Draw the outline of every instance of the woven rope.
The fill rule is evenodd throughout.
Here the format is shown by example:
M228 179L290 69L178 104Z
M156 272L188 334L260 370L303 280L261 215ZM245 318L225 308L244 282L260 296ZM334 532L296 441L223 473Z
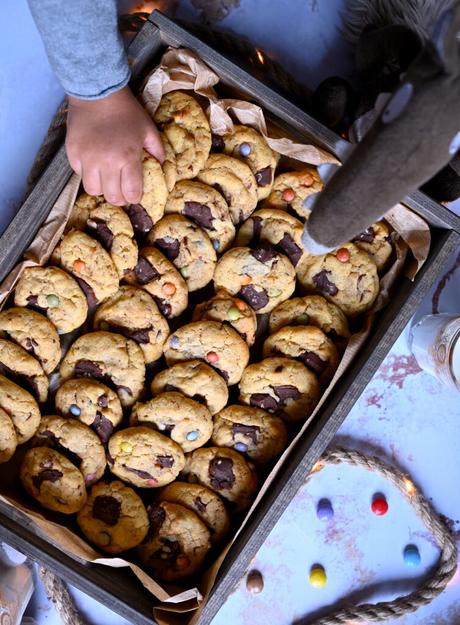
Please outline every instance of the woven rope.
M317 467L319 469L328 464L339 464L343 463L364 468L377 473L381 475L395 486L414 509L426 527L433 535L441 551L439 561L428 579L415 591L392 601L373 604L364 604L336 611L329 615L312 621L302 620L303 624L308 622L312 625L354 625L360 622L380 622L393 618L397 618L415 611L421 607L428 604L445 589L449 581L455 574L457 567L457 547L452 534L431 505L403 472L396 468L389 466L374 456L368 456L356 451L351 451L341 448L336 448L326 452L321 458ZM308 477L307 482L316 474L315 470Z
M39 567L39 574L44 586L47 596L53 603L61 621L62 625L87 625L87 621L81 616L76 607L73 599L68 590L66 585L59 577L42 567Z

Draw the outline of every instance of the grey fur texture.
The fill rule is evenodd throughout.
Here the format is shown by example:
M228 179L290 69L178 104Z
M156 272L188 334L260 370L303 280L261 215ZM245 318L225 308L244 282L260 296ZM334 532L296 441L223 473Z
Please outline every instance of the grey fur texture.
M431 38L433 27L440 15L453 4L453 0L347 0L343 20L343 32L346 39L355 45L364 28L368 26L379 27L395 24L407 26L416 32L423 41Z

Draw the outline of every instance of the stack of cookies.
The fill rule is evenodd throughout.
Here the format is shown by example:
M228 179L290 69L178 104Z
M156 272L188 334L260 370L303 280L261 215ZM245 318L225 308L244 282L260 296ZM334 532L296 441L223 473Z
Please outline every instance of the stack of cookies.
M199 571L208 553L227 537L232 521L238 520L257 495L258 481L286 448L290 438L311 413L334 374L350 334L349 324L371 307L379 291L379 274L392 254L391 231L382 221L333 253L314 258L302 249L301 235L309 198L323 187L315 168L308 166L290 172L256 129L240 125L227 135L213 135L200 104L191 95L177 91L164 96L154 117L164 141L166 159L162 167L154 158L144 153L144 194L139 204L121 208L106 203L102 197L80 196L48 266L25 268L14 290L14 306L0 313L0 462L9 461L19 444L28 443L19 473L26 491L46 509L74 515L84 536L98 548L113 555L136 547L140 560L160 580L175 581ZM53 397L48 397L49 375L59 370L59 386Z

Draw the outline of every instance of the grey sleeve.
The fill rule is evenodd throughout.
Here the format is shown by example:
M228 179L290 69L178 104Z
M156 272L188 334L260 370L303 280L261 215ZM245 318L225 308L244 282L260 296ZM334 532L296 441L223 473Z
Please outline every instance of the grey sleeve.
M129 82L130 72L121 36L117 26L117 11L116 0L28 0L30 9L44 43L52 67L67 94L84 99L99 99L124 87Z

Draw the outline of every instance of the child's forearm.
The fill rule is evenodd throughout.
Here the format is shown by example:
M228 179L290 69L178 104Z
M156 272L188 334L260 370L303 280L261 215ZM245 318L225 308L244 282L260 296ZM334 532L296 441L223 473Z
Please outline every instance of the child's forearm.
M130 72L122 40L117 27L117 13L116 0L27 0L45 45L50 62L65 91L72 96L83 99L98 99L120 89L129 82Z

